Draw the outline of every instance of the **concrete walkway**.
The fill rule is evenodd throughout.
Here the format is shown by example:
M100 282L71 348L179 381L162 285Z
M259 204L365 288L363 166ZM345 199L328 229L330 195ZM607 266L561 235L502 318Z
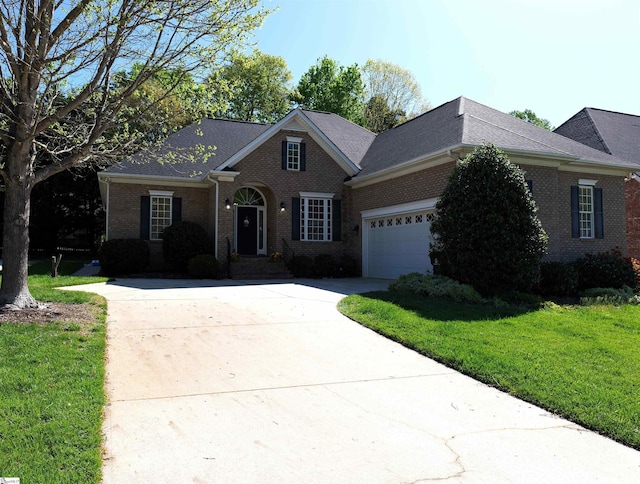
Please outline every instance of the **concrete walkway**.
M237 281L212 281L124 280L75 288L100 293L108 299L107 404L104 427L105 443L104 482L285 483L397 483L439 480L454 482L638 482L640 478L640 453L477 382L383 338L340 315L334 306L345 294L386 287L383 281L357 280L266 282L242 285Z

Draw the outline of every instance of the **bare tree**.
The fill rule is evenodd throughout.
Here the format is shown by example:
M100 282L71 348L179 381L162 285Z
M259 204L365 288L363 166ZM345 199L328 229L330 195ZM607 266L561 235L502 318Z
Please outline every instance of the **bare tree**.
M364 95L367 102L374 98L385 100L388 110L405 114L397 120L401 122L410 119L430 109L430 104L423 98L420 87L413 73L410 71L390 62L381 60L368 60L362 68L362 77L366 87Z
M155 73L164 69L179 69L187 75L202 65L211 66L211 59L220 59L230 48L246 41L248 33L259 25L267 12L258 7L259 0L82 0L75 2L56 0L4 0L0 5L0 171L5 191L2 284L0 288L0 304L16 308L35 307L36 302L29 292L27 278L30 202L32 187L54 174L76 166L111 160L131 152L145 135L136 131L121 114L129 98ZM114 82L113 73L129 68L135 63L141 67L125 82Z

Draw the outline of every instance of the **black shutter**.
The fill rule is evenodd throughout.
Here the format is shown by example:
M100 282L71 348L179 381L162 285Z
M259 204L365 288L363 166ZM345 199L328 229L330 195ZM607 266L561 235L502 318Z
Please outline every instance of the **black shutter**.
M182 218L181 219L182 207L182 199L180 198L175 198L175 196L172 200L172 224L176 223L181 222Z
M600 239L604 239L603 220L603 205L602 188L594 188L594 205L595 213L594 211L595 231L595 238Z
M332 201L332 241L341 241L341 200L337 199Z
M141 196L140 211L140 239L145 240L149 240L150 236L150 196Z
M306 169L306 144L304 143L300 143L300 171L305 171Z
M571 186L571 214L572 238L580 238L579 215L579 195L578 186Z
M283 140L282 143L281 164L281 169L283 170L287 170L287 154L288 142L285 140Z
M526 180L527 185L529 190L532 195L533 193L533 184L532 180Z
M292 197L292 231L291 236L292 240L300 240L300 223L301 211L300 206L301 200L297 197Z

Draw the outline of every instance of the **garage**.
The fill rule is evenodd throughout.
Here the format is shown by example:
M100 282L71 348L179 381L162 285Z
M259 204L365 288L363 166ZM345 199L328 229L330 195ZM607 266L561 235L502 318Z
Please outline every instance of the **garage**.
M364 277L394 279L403 274L411 272L419 272L424 273L432 270L429 254L429 249L431 237L430 228L434 215L435 200L414 203L362 212L363 234L363 259L362 264Z

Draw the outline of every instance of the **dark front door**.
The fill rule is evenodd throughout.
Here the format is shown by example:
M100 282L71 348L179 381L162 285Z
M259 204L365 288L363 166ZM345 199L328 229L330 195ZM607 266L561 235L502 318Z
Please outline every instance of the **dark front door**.
M240 255L257 255L258 228L257 213L257 208L253 207L237 207L237 250Z

